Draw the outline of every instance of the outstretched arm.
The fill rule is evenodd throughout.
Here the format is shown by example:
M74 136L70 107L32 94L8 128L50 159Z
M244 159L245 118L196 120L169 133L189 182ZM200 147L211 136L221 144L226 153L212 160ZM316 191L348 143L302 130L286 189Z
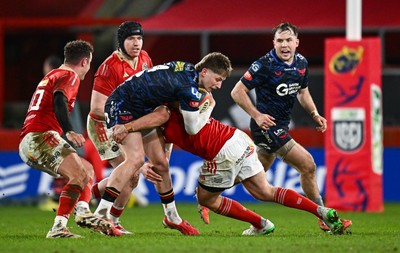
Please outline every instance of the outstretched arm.
M129 132L134 132L149 129L160 126L166 122L167 122L170 116L170 112L167 106L162 106L158 107L152 112L138 119L128 123L115 125L113 128L113 132L112 136L116 142L121 143L123 139L127 136Z

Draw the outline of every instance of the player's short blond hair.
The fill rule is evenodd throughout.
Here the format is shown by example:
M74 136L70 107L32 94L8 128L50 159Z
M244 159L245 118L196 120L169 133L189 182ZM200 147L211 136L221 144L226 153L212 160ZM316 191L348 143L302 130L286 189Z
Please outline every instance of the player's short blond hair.
M205 68L209 69L215 73L219 74L225 77L229 77L233 69L230 61L228 57L223 54L219 52L212 52L203 57L201 61L195 65L195 68L197 72L201 72L202 69Z

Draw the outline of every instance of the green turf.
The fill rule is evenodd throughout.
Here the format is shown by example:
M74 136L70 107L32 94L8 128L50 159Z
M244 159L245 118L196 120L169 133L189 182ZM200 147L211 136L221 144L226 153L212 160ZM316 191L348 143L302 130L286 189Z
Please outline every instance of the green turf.
M130 208L125 210L122 220L123 225L129 230L135 231L135 235L119 237L107 237L76 226L71 218L69 224L70 230L85 237L81 239L45 239L45 235L52 224L55 214L51 212L43 212L32 206L26 206L0 207L0 252L22 252L26 253L67 252L99 253L104 252L112 253L129 252L174 252L204 253L219 252L223 253L252 252L294 252L298 253L305 252L390 252L400 253L400 204L386 204L384 213L349 213L339 212L340 216L353 220L352 235L332 236L319 230L315 217L309 213L288 208L275 204L244 204L250 209L255 211L274 222L276 229L274 233L268 236L248 237L241 236L241 232L249 227L247 223L210 213L211 224L207 225L203 224L198 215L196 206L192 204L178 204L179 214L200 230L201 236L185 237L175 230L164 229L161 222L163 215L161 205L151 205L147 207Z

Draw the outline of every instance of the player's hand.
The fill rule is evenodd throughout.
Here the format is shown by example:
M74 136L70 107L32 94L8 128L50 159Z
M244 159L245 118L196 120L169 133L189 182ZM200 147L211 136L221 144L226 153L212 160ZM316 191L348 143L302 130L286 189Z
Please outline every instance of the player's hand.
M316 126L317 131L324 132L326 131L327 127L327 120L323 117L319 115L315 115L313 118L314 122L318 123L317 124L317 128Z
M113 131L112 136L114 140L118 143L122 143L122 142L129 133L126 127L122 124L116 124L112 129Z
M153 170L153 166L151 163L147 162L145 162L143 166L142 166L140 170L144 177L149 181L154 184L155 184L159 183L163 181L162 177Z
M276 125L275 121L274 123L275 118L267 114L263 114L261 113L256 117L254 119L260 128L264 130L268 130L271 127Z
M85 139L82 134L77 133L73 131L68 131L65 136L66 136L67 139L72 143L74 147L78 147L78 148L83 146L85 142Z

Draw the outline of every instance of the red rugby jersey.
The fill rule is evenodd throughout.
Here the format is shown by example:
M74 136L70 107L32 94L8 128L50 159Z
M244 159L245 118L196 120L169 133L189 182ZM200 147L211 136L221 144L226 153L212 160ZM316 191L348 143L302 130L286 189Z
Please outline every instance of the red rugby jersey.
M95 73L93 89L107 96L108 97L116 87L122 83L131 76L141 71L153 67L151 59L146 51L142 50L138 57L137 63L134 70L128 62L127 62L119 51L114 51L99 67L96 73Z
M182 115L176 111L171 110L171 115L169 121L163 125L163 131L166 143L174 143L182 149L209 161L214 159L223 146L233 135L236 129L236 128L229 126L223 124L210 116L209 120L201 130L195 135L190 135L186 132Z
M50 130L57 131L61 136L62 132L62 129L56 117L54 109L54 94L57 90L61 92L68 98L68 111L71 112L73 108L80 85L80 79L76 72L71 69L66 67L62 67L51 71L44 77L38 85L32 97L21 133L21 140L27 133L34 132L44 132Z

